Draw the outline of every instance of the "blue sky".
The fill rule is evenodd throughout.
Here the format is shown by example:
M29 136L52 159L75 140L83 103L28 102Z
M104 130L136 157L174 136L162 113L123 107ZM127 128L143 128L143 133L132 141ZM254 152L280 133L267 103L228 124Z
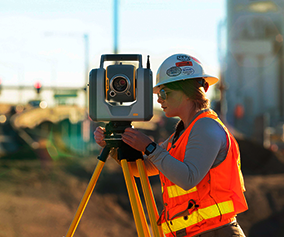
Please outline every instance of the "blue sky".
M69 86L79 87L85 85L85 48L84 33L89 35L89 69L98 67L101 54L113 53L113 0L94 0L90 1L60 0L10 0L0 3L0 75L3 85L33 85L35 81L41 81L42 85ZM142 54L144 67L146 63L146 57L150 54L152 70L155 76L159 65L165 58L175 53L187 53L198 58L203 64L207 73L217 75L219 70L217 47L217 29L219 22L225 19L225 0L119 0L118 44L120 53L137 53Z

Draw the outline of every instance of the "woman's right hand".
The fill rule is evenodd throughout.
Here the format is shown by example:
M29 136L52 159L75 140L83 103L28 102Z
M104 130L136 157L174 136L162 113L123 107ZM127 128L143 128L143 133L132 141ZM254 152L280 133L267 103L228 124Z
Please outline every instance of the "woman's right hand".
M99 146L104 147L106 146L106 142L104 140L105 136L104 132L105 134L105 128L98 126L95 131L94 133L94 137L96 142Z

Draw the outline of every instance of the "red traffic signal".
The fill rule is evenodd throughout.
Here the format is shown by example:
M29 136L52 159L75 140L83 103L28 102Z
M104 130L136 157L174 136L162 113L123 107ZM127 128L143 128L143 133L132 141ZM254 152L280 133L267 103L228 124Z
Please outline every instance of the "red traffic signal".
M42 86L40 82L36 82L34 85L35 88L38 94L39 94Z

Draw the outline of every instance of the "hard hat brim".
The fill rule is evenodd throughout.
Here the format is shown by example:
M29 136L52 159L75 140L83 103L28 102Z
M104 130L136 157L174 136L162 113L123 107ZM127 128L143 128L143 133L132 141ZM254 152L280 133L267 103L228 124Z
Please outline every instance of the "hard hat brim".
M162 84L163 85L174 82L185 80L195 79L199 78L203 78L208 82L209 86L213 85L218 82L219 79L216 77L208 75L204 74L206 75L202 75L202 77L196 77L184 79L185 78L175 79L177 80L164 81L157 84L153 87L153 93L156 94L159 92L159 88Z

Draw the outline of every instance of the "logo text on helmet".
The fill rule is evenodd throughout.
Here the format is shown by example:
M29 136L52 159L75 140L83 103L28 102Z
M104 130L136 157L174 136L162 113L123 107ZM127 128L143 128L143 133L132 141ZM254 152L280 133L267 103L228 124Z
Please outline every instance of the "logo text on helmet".
M191 67L190 67L186 66L188 67L183 67L182 69L182 73L185 75L191 75L195 73L194 69Z
M166 71L166 74L170 77L174 77L180 75L182 70L178 67L175 66L170 68Z
M191 59L189 56L185 55L178 55L177 58L177 60L182 61L190 61Z

